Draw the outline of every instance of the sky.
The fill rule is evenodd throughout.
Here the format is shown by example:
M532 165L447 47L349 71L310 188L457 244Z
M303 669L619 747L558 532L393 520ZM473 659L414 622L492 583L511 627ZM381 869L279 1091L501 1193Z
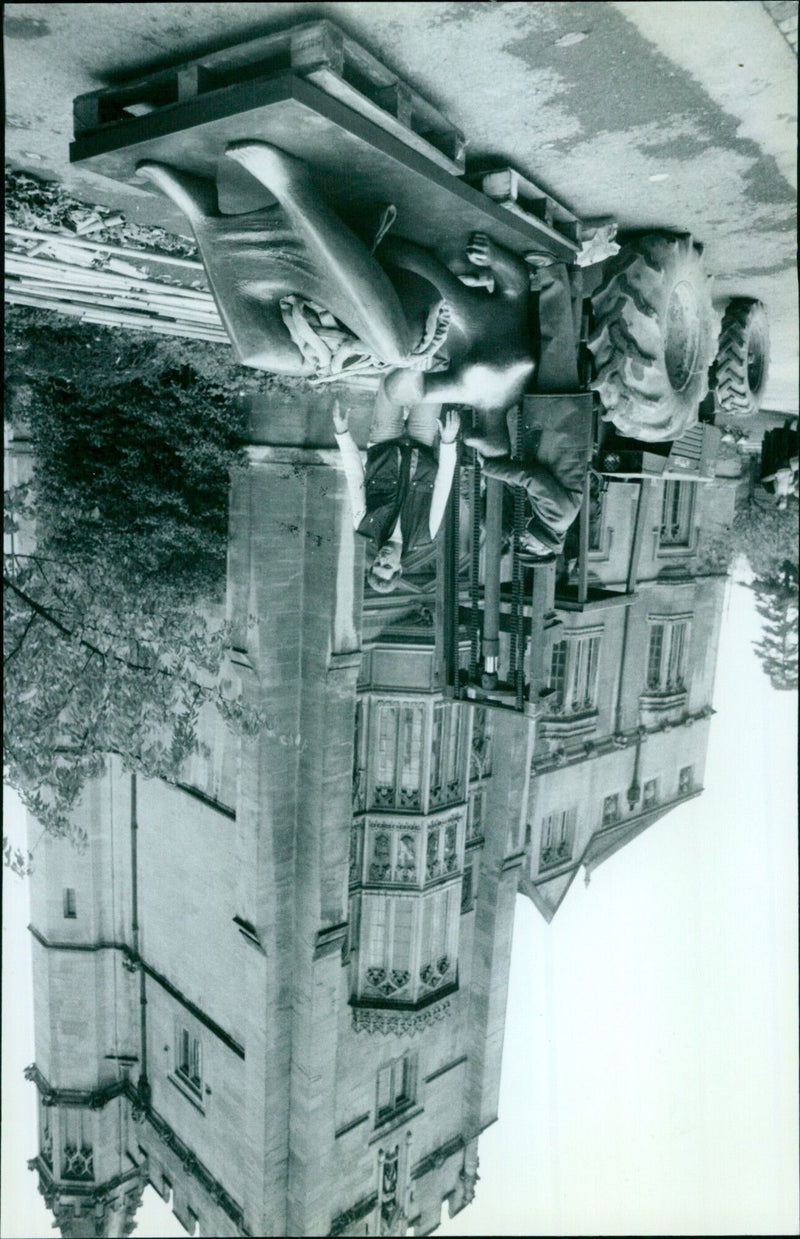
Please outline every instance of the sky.
M752 594L741 582L729 584L722 631L704 795L681 806L596 870L588 888L577 879L549 927L524 897L517 901L498 1122L480 1137L480 1178L474 1203L436 1232L443 1235L540 1234L798 1234L797 865L796 796L797 694L772 691L751 646L760 628ZM2 1239L51 1235L51 1220L24 1162L36 1152L35 1089L20 1074L33 1055L26 884L4 873L6 892L4 924ZM138 1216L137 1237L184 1235L184 1231L150 1188Z

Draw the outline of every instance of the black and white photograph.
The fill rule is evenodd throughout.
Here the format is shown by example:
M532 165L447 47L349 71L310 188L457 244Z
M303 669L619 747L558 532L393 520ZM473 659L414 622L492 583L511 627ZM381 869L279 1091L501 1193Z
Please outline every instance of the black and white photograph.
M797 824L800 370L797 243L798 5L792 0L326 0L322 2L5 3L4 747L1 1239L163 1237L800 1235Z

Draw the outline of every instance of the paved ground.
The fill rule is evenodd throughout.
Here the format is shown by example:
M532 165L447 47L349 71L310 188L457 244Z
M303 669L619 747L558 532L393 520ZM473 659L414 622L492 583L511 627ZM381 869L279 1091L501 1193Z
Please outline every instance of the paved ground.
M716 295L748 294L765 300L772 323L773 361L766 403L772 409L798 409L798 347L796 255L796 56L759 0L706 3L484 3L227 3L7 4L4 11L8 159L16 166L62 179L87 200L121 207L140 222L166 222L161 201L68 166L73 96L277 28L324 15L330 17L437 104L467 134L472 162L489 156L509 161L583 215L615 214L623 227L660 226L691 230L706 246L707 267L717 275Z

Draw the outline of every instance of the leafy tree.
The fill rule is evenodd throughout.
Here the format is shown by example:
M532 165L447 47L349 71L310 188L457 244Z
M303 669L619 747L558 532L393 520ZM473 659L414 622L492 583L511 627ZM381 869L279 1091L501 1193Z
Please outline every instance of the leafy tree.
M767 498L756 495L748 498L736 511L733 526L733 553L743 554L755 572L769 565L775 570L784 560L798 565L798 553L797 502L792 500L783 511Z
M786 559L777 571L756 576L750 587L757 596L757 611L764 621L762 636L754 647L773 688L781 690L789 690L798 688L798 565Z
M772 499L751 484L749 495L737 508L731 533L731 560L739 553L746 558L755 575L750 587L756 595L758 612L763 621L762 635L754 648L773 687L781 690L796 689L798 685L798 657L797 636L798 614L798 545L797 500L791 497L785 509L780 509Z
M4 570L4 775L36 817L53 833L75 836L71 815L87 782L103 770L107 753L119 754L126 766L152 777L177 779L181 765L198 747L196 728L199 712L212 702L232 725L253 733L266 724L263 715L242 703L222 671L228 631L223 620L229 476L241 458L242 410L235 394L270 381L241 372L225 348L80 325L43 312L11 311L7 317L7 346L13 354L6 381L12 417L27 428L34 454L33 478L5 493L5 530L11 545Z

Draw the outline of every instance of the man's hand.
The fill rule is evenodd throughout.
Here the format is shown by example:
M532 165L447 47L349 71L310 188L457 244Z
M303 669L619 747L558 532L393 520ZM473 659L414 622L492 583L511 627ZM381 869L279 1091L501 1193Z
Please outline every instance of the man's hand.
M445 416L444 420L439 419L438 424L442 443L453 443L457 438L460 427L460 418L458 412L454 410L449 410Z
M343 434L348 431L349 417L347 413L342 413L338 399L336 399L333 406L332 415L335 433L338 434Z

